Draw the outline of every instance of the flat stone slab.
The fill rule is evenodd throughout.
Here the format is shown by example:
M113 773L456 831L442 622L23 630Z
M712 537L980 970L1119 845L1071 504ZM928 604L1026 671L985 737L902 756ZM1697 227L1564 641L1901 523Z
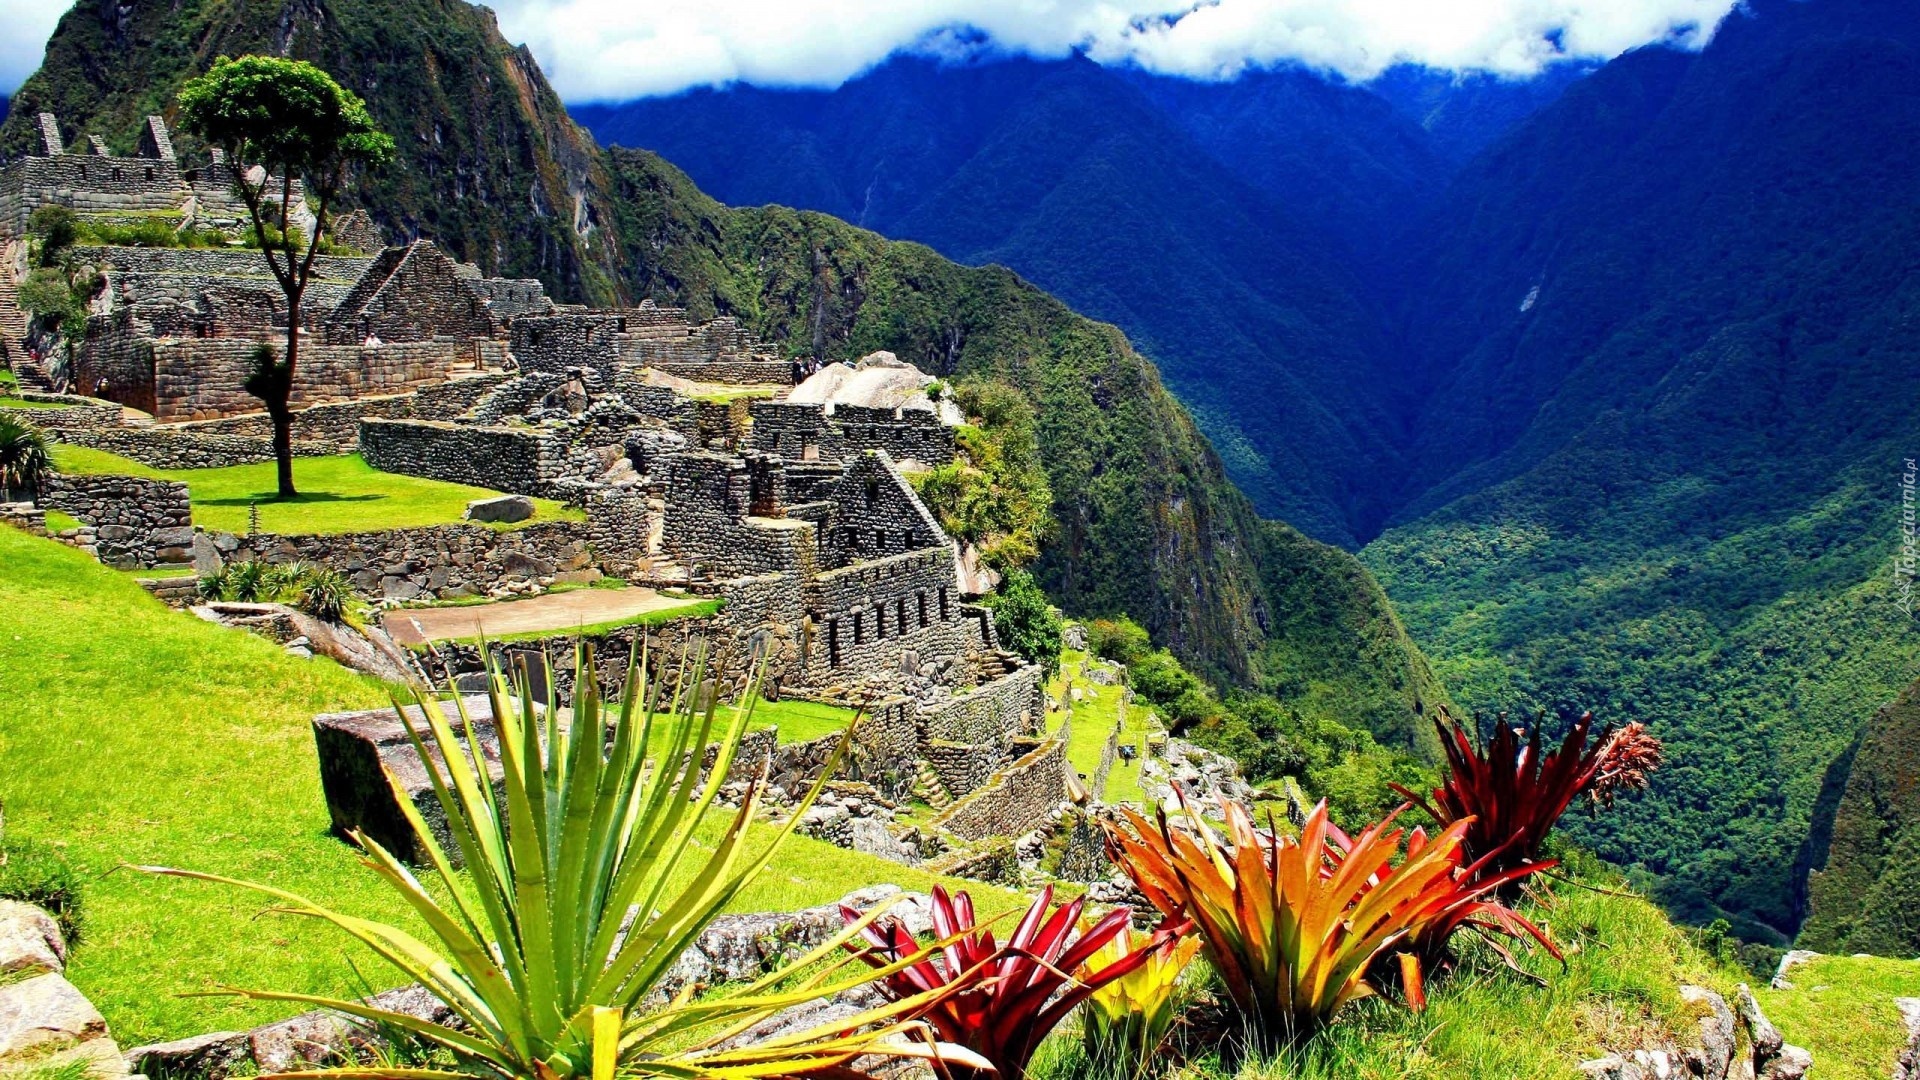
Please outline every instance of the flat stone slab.
M465 512L465 519L473 522L514 523L529 520L534 516L536 508L531 498L521 495L504 495L496 497L475 500L468 503Z
M387 611L381 625L395 641L404 646L416 646L427 642L548 632L559 635L588 626L634 618L653 612L686 605L694 601L663 596L652 588L630 587L622 589L580 589L494 603Z

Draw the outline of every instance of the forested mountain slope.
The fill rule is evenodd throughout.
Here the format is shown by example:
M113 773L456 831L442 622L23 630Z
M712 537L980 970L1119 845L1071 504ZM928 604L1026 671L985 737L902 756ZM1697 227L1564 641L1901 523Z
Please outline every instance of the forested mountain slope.
M19 114L0 127L0 146L19 150L31 137L22 117L46 108L59 114L69 133L100 132L113 146L130 147L140 115L170 111L178 85L220 53L281 52L320 62L361 95L398 143L398 162L362 187L358 198L395 239L425 234L492 272L540 277L562 300L654 299L688 306L697 317L730 312L791 352L839 360L883 347L940 374L1000 378L1024 390L1037 407L1040 451L1056 496L1057 531L1038 568L1052 595L1071 612L1132 614L1200 671L1273 690L1302 707L1408 747L1428 744L1419 710L1446 699L1373 580L1351 557L1259 519L1153 368L1115 328L1091 321L1002 268L963 268L918 245L891 242L821 214L727 208L704 195L677 169L649 153L603 151L567 118L530 56L501 39L490 12L456 0L216 0L199 6L79 4L61 20L42 67L18 92Z
M1668 741L1676 766L1659 775L1651 798L1579 829L1605 856L1649 871L1672 906L1702 919L1726 912L1754 935L1790 935L1798 924L1802 859L1824 780L1870 715L1920 668L1920 637L1892 594L1904 459L1913 454L1920 404L1914 319L1920 315L1920 9L1883 0L1775 0L1738 12L1699 56L1648 48L1607 65L1469 165L1449 189L1417 256L1422 290L1403 313L1409 370L1428 405L1411 429L1419 498L1365 554L1462 699L1485 710L1576 711L1647 721Z
M1839 798L1816 819L1814 844L1810 855L1809 912L1799 943L1803 948L1846 954L1865 952L1891 956L1920 955L1920 829L1920 683L1914 683L1878 712L1830 777L1829 793Z
M573 110L604 142L659 151L724 201L737 204L779 203L832 212L899 238L919 240L964 263L1003 262L1087 314L1117 323L1148 353L1224 455L1230 473L1263 510L1323 539L1352 545L1385 518L1395 497L1375 480L1401 468L1394 446L1400 415L1411 408L1385 374L1387 343L1357 271L1385 264L1393 235L1442 180L1422 131L1378 97L1297 71L1259 75L1231 84L1198 84L1104 68L1084 58L951 64L902 56L833 91L728 89Z

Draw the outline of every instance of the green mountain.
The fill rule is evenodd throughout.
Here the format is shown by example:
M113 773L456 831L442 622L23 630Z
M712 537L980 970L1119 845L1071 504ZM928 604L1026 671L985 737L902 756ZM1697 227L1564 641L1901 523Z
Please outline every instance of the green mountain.
M1920 140L1920 11L1888 0L1781 0L1746 4L1699 55L1648 48L1607 64L1477 159L1454 181L1417 253L1423 292L1408 305L1409 373L1428 405L1412 424L1417 498L1364 554L1459 697L1478 709L1555 714L1590 708L1607 720L1643 719L1667 742L1673 760L1647 798L1575 827L1576 836L1610 859L1643 869L1670 907L1700 921L1727 915L1748 935L1785 941L1800 922L1800 876L1827 777L1870 715L1920 671L1920 636L1893 596L1904 459L1913 456L1920 397L1912 323L1920 311Z
M1816 821L1808 894L1808 916L1798 940L1799 947L1834 953L1866 953L1907 957L1920 954L1920 681L1876 713L1858 742L1836 766L1829 788L1841 791L1837 804Z
M1054 490L1059 527L1038 568L1052 596L1071 613L1130 613L1197 669L1218 679L1271 690L1298 706L1411 749L1430 745L1421 710L1446 698L1374 581L1353 558L1258 517L1152 366L1115 328L1088 320L1003 268L964 268L919 245L891 242L828 216L776 208L730 209L705 196L677 169L650 153L602 150L568 119L529 54L502 41L490 11L455 0L217 0L197 5L76 6L59 23L43 67L20 88L16 113L0 130L0 151L30 144L22 116L51 109L73 133L97 132L117 147L131 147L140 115L169 111L177 86L218 54L266 50L315 60L368 100L375 117L398 138L399 161L360 190L359 199L393 238L425 234L492 272L539 277L562 299L683 303L698 316L732 313L791 352L846 359L881 347L943 375L995 377L1024 390L1037 408L1039 449Z

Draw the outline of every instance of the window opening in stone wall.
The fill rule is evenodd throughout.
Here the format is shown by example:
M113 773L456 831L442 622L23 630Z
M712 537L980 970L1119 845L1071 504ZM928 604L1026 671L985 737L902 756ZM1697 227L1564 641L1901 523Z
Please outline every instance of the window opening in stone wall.
M857 647L864 643L864 619L863 612L857 611L852 615L853 625L853 644Z
M899 633L904 635L910 631L910 625L908 620L907 599L903 596L898 598L896 603L897 623Z
M112 179L118 181L122 179L122 170L118 168L114 168L112 171Z
M875 605L874 610L876 640L886 638L885 609L884 602Z
M841 664L838 620L829 620L827 627L827 639L829 666L837 669Z
M866 502L868 507L871 508L877 503L879 495L879 483L877 479L868 479L866 482Z
M923 590L916 593L919 626L924 629L930 625L927 595Z
M147 168L144 170L145 174L145 180L152 182L155 178L155 171L151 168Z
M939 588L938 594L940 617L943 622L950 620L949 587L944 585Z

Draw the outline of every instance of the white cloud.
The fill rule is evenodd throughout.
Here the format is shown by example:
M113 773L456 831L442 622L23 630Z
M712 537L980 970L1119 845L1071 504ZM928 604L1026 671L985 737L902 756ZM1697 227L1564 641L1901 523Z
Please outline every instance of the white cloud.
M1079 48L1103 63L1131 62L1158 72L1204 78L1227 78L1249 67L1300 62L1362 80L1397 62L1524 76L1557 57L1606 58L1656 39L1702 43L1736 0L492 0L508 38L528 43L567 100L622 99L738 80L771 85L835 86L902 49L919 49L967 27L1001 50L1055 57ZM0 0L0 87L14 87L39 63L41 45L70 0Z
M623 99L739 80L767 85L835 86L902 49L919 49L959 28L971 28L998 49L1054 57L1079 48L1103 63L1134 63L1153 71L1202 78L1229 78L1247 68L1297 62L1363 80L1398 62L1523 76L1560 57L1608 58L1645 43L1669 39L1696 46L1704 42L1736 0L1045 0L580 0L495 0L507 36L529 43L563 96L570 100Z

